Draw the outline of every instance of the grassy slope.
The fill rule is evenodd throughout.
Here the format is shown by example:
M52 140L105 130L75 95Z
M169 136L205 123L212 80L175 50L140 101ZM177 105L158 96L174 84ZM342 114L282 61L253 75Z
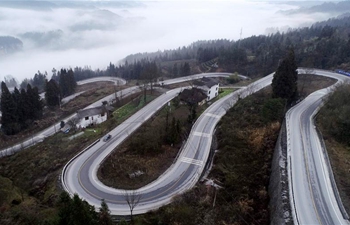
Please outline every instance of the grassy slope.
M268 197L266 189L268 184L270 163L275 142L277 138L279 130L279 125L283 115L283 109L284 105L282 103L279 116L277 120L269 121L265 121L261 115L264 104L268 101L269 92L263 92L239 101L233 109L229 110L218 126L218 133L219 151L215 157L214 166L208 178L216 180L216 183L223 187L216 192L214 188L199 184L195 188L184 195L176 198L174 203L161 209L156 213L150 213L149 215L139 218L139 224L151 224L156 222L160 224L267 224L269 220L268 215Z
M191 128L190 124L187 123L187 118L190 112L188 106L184 105L174 106L174 100L170 110L167 106L162 108L159 112L143 125L128 139L119 147L115 149L113 153L109 157L101 166L98 173L100 180L105 184L112 187L119 188L132 189L141 187L151 182L159 177L173 162L181 146L182 140L186 138ZM179 120L182 132L177 142L172 145L164 139L166 115L167 109L169 113L169 127L173 117L177 120ZM134 141L155 142L161 142L161 146L159 150L154 149L153 153L145 154L137 148L135 149L132 145ZM225 96L232 92L235 89L224 89L215 100ZM137 171L141 171L145 174L135 178L130 178L128 175ZM126 110L130 107L129 104L121 108L116 113L123 115L124 110ZM206 109L207 105L202 106L197 108L197 116Z
M67 138L73 134L66 134L60 133L45 139L45 141L22 151L12 156L0 159L0 182L0 192L4 194L0 199L0 224L39 224L45 221L54 221L57 215L56 202L61 190L59 176L63 167L73 156L121 122L123 121L114 117L101 124L94 127L95 133L90 129L86 129L83 135L71 140ZM123 101L129 101L134 98L139 99L143 99L134 94ZM131 115L126 113L125 119Z
M338 89L330 98L321 109L317 117L317 123L323 135L335 178L342 201L347 212L350 216L350 148L349 133L350 125L349 121L350 103L350 92L349 85L347 85Z
M215 156L213 169L208 177L215 180L224 189L219 189L216 193L214 188L200 184L185 194L174 199L174 203L164 207L154 213L139 217L139 224L257 224L268 224L269 220L267 187L269 179L271 159L278 134L281 120L283 116L283 107L277 102L271 101L276 106L268 110L271 103L269 99L269 91L264 90L259 93L242 100L224 116L218 127L219 152ZM307 75L301 75L299 81L299 85L305 85L301 95L305 96L315 90L329 86L335 80Z
M68 141L64 135L60 134L49 138L44 142L36 146L10 157L0 159L0 180L0 190L6 197L0 198L0 224L39 224L46 220L54 220L56 213L55 203L60 190L59 183L57 179L63 166L69 159L99 136L115 126L119 121L111 120L95 128L102 134L91 132L87 132L82 136L72 141ZM219 216L227 212L212 206L214 193L212 189L208 189L200 185L187 194L177 199L176 203L169 208L163 209L159 212L164 213L164 217L160 218L156 217L149 217L143 220L143 224L149 224L147 221L157 220L166 221L159 224L186 224L185 221L191 221L196 222L204 220L213 221L213 223L220 221ZM200 219L196 218L189 220L186 219L193 211L198 212ZM249 205L244 201L237 204L245 209L245 206L249 212ZM232 214L232 208L228 207L229 213ZM183 205L183 202L188 202L190 205ZM197 202L205 204L199 206ZM177 216L183 218L178 220Z
M64 105L63 105L61 109L58 107L53 110L44 109L44 114L42 119L38 121L32 126L16 135L8 136L2 135L0 132L0 149L13 145L21 141L42 130L49 126L55 122L57 122L80 109L81 109L107 95L112 94L115 90L115 86L110 82L97 82L97 83L78 86L76 92L87 91L78 96L73 100Z

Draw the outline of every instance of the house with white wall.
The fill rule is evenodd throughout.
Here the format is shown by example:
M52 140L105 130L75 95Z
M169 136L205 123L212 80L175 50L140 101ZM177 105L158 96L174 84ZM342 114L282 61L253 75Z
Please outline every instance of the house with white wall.
M77 130L78 129L85 128L94 125L99 124L107 120L109 113L113 111L113 107L112 107L108 105L102 105L102 106L80 110L78 111L76 116L67 121L65 121L65 123L64 127L60 129L62 132L67 133L71 130L73 124L75 124Z
M100 107L84 109L85 110L80 110L78 111L76 116L78 121L77 122L76 124L77 128L85 128L89 126L99 124L107 120L107 110L104 106L100 106Z
M202 79L195 82L194 84L197 88L201 89L206 93L207 97L207 99L205 100L209 101L217 96L219 91L219 83L215 80L211 78L207 78L203 77Z

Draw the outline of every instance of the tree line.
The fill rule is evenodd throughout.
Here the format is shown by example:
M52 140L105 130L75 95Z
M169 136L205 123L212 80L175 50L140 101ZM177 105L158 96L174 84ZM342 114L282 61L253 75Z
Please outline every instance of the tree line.
M11 93L4 81L1 84L1 99L0 108L2 113L1 124L2 124L1 128L4 133L8 135L13 135L28 127L33 121L42 117L43 107L43 103L39 95L38 88L34 87L33 89L29 83L26 89L21 89L20 91L15 87L14 91Z
M98 212L96 212L94 206L89 205L87 202L79 198L80 197L76 194L71 198L67 192L62 192L59 199L58 204L58 221L51 224L64 225L81 225L109 225L113 224L110 214L110 210L104 200L102 200L101 205Z
M159 76L163 76L165 72L173 77L181 76L185 76L192 73L192 68L188 69L187 63L178 63L177 60L183 60L187 61L194 60L199 64L217 58L220 67L226 71L236 72L253 77L263 76L274 71L279 64L279 60L287 54L290 48L294 48L297 64L303 67L308 67L324 69L332 69L338 67L345 69L350 69L348 62L350 58L350 42L348 31L350 24L350 19L349 15L344 15L344 17L316 23L310 27L290 29L285 33L276 32L272 34L253 36L236 41L232 40L223 39L204 41L198 41L186 46L177 49L160 51L149 53L139 53L128 56L118 65L111 63L107 66L105 70L93 70L89 67L76 67L72 69L76 81L99 76L117 76L128 80L133 79L140 80L142 71L151 62L157 65ZM32 79L25 79L19 87L26 88L28 83L38 88L40 93L45 90L45 80L48 76L47 72L41 73L39 70ZM54 69L52 71L52 77L59 83L58 77L61 72ZM172 67L164 63L173 61Z
M0 107L2 113L1 122L2 123L1 130L7 135L14 135L27 128L32 124L34 120L41 119L43 113L43 109L45 104L49 107L53 107L59 105L62 98L69 95L74 94L77 84L74 78L74 72L71 70L61 69L57 76L47 81L46 75L42 74L39 71L34 77L31 83L37 85L33 87L29 82L24 89L22 85L20 91L15 86L13 93L10 92L5 82L1 82L1 100ZM45 103L41 98L39 94L39 88L44 88L45 94ZM56 78L60 82L56 83ZM44 84L41 82L44 81Z
M160 67L161 71L165 70L172 74L172 67L164 66L165 62L180 60L194 60L199 64L218 57L218 66L226 71L235 72L253 77L263 76L274 71L279 64L280 59L289 53L289 49L293 48L296 56L295 60L298 65L302 67L308 67L324 69L333 69L339 67L343 69L350 69L350 65L348 63L350 59L350 41L348 33L350 26L350 18L348 13L342 17L337 18L333 18L323 22L319 22L309 27L290 29L286 32L278 32L267 35L256 35L246 38L234 41L225 39L206 41L198 41L188 46L172 50L167 50L150 53L140 53L127 56L124 60L124 69L133 65L138 64L144 60L155 61ZM124 74L123 78L137 77Z

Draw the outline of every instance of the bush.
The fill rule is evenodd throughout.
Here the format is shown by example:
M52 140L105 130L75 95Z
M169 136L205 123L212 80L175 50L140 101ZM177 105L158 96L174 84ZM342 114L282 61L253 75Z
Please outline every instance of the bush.
M350 102L349 103L350 95L350 85L346 84L339 87L329 97L326 101L324 106L321 110L318 118L323 126L326 130L326 132L335 137L338 141L346 144L350 144Z

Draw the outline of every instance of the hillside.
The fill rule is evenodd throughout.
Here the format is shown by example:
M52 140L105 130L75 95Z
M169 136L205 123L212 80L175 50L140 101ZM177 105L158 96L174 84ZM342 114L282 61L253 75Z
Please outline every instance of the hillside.
M285 110L285 102L280 99L271 99L271 90L267 89L253 96L239 101L237 106L228 111L227 115L219 125L217 139L219 151L214 160L214 167L209 177L224 189L217 190L212 187L201 184L187 193L175 199L174 204L137 219L139 224L269 224L267 187L270 174L271 156ZM295 50L298 66L332 69L339 68L350 71L350 40L348 34L350 30L350 17L343 17L315 24L311 27L292 30L286 33L277 33L266 36L254 36L237 41L225 40L197 41L189 46L171 50L131 55L126 58L124 65L116 66L111 63L103 74L123 77L129 80L133 79L144 82L158 78L147 76L155 71L161 76L179 77L197 71L201 64L214 60L218 66L210 69L224 71L237 72L255 78L262 77L276 69L279 61L292 46ZM67 161L83 148L121 122L114 118L107 123L89 130L82 136L72 141L64 134L58 134L35 146L10 157L0 159L0 224L58 224L59 195L62 190L58 178L61 170ZM318 88L328 86L329 80L320 80L303 75L300 85L305 95ZM20 44L20 39L7 39L12 43ZM79 76L83 77L88 76L83 70Z
M212 69L212 71L223 71L236 72L253 77L261 77L274 71L278 65L279 60L285 55L289 48L294 48L298 65L302 67L306 67L322 69L332 69L341 68L346 70L350 69L350 41L349 37L350 25L350 19L349 14L345 14L337 18L333 18L326 21L317 23L309 27L295 29L291 29L285 33L278 32L267 36L265 35L253 36L236 41L223 39L194 42L188 46L184 46L179 49L159 51L151 53L140 53L127 56L123 61L125 66L118 67L116 73L125 78L129 77L127 68L136 63L129 63L134 62L138 63L144 60L149 60L157 62L160 65L167 62L165 70L170 73L169 68L172 68L176 61L181 59L190 60L196 60L198 66L203 63L217 57L218 67ZM195 67L191 67L191 73L194 73Z
M8 54L13 53L22 49L23 48L23 44L21 40L17 38L10 36L0 36L0 56Z

